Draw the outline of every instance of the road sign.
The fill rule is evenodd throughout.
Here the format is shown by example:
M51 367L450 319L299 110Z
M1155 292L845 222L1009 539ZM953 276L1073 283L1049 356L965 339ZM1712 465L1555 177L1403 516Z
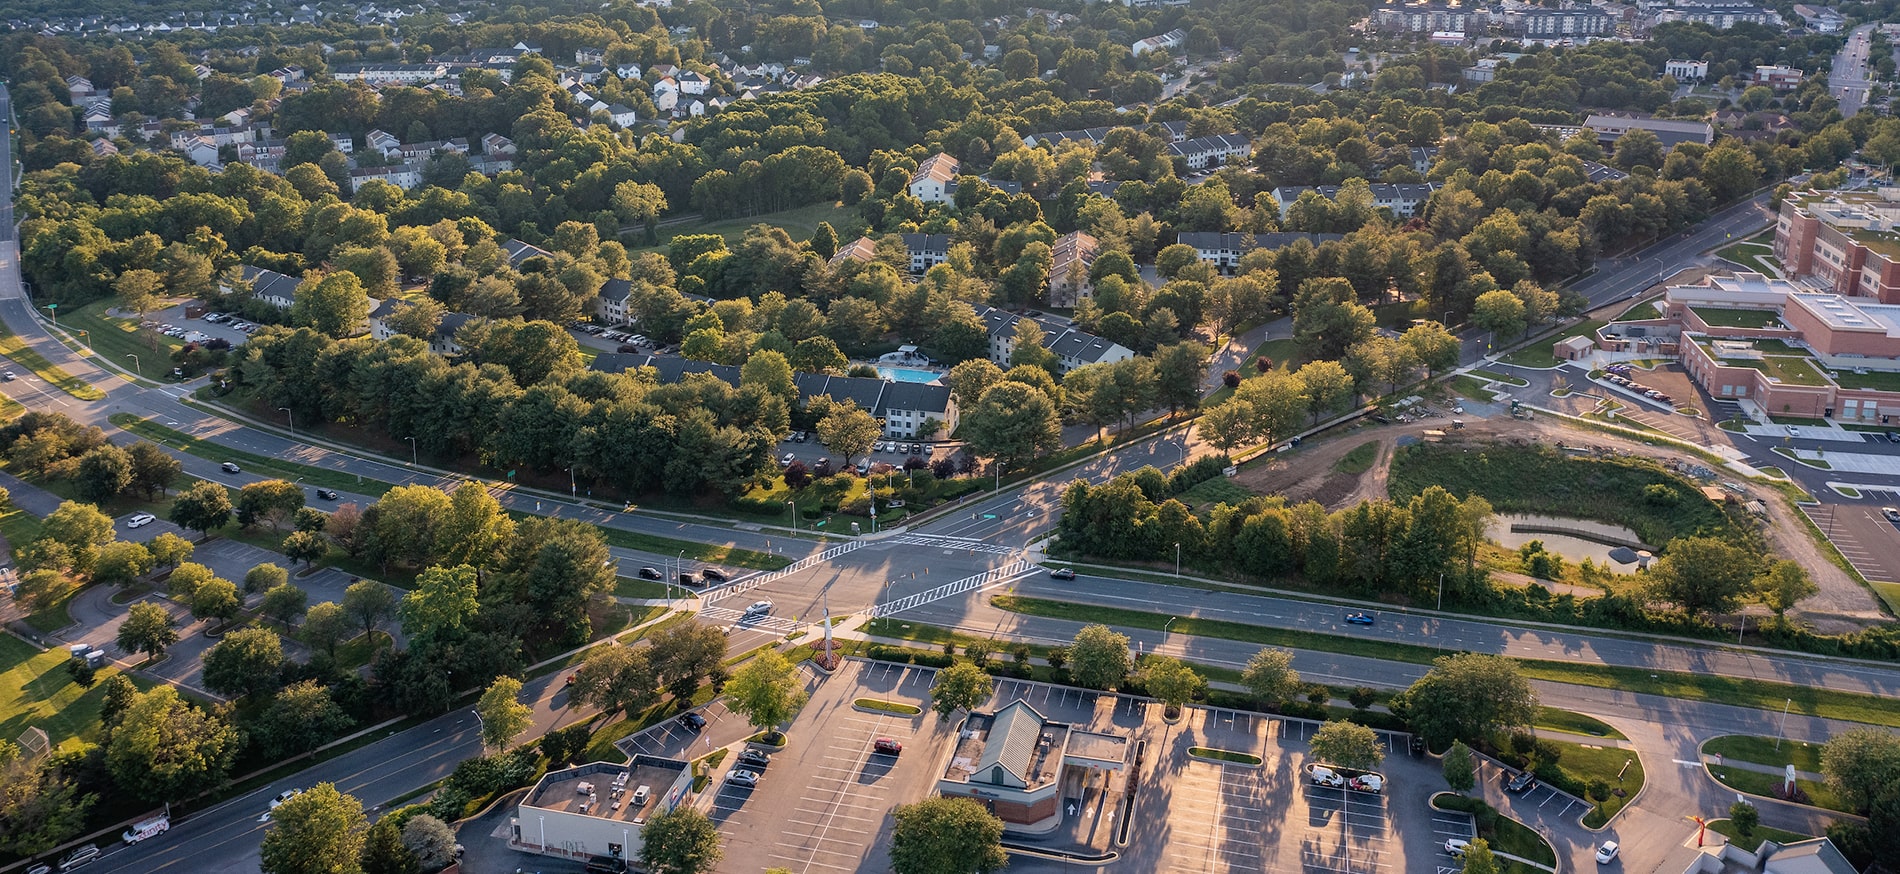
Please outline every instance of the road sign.
M994 520L998 518L996 514L992 513L982 513L982 519L987 520Z

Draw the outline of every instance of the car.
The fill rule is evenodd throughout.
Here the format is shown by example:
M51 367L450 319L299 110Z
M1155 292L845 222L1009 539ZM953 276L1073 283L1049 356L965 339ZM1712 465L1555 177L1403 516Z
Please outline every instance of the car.
M796 460L796 456L793 453L787 452L781 457L780 461L781 467L788 467Z
M1469 846L1469 840L1457 838L1453 838L1446 841L1444 847L1445 852L1456 858L1462 858Z
M1410 736L1408 743L1408 749L1411 755L1415 757L1423 756L1426 751L1426 743L1422 736L1414 734Z
M1900 523L1900 508L1890 507L1883 507L1881 511L1884 518L1891 522Z
M657 568L649 567L641 567L638 572L638 577L642 579L653 580L657 581L665 579L663 575Z
M902 744L898 740L888 737L878 737L873 742L873 754L896 756L902 753Z
M1374 774L1363 774L1349 779L1348 784L1350 788L1356 791L1374 794L1382 793L1384 788L1384 777Z
M1308 777L1313 784L1332 787L1341 787L1345 785L1345 778L1337 772L1325 766L1313 766Z
M1050 572L1051 578L1058 580L1074 580L1076 577L1076 572L1071 568L1058 568Z
M706 567L701 570L701 576L710 581L725 582L729 580L728 575L717 568L711 567Z
M687 712L681 714L676 720L679 725L693 731L702 730L708 722L704 716L696 712Z
M770 613L773 607L773 603L769 600L761 600L753 603L746 608L743 615L746 617L762 616Z
M640 351L638 345L631 343L622 343L616 348L616 352L621 353L636 353Z
M1798 426L1789 425L1787 429L1788 436L1793 437L1797 437L1801 435Z
M59 864L59 870L63 872L72 870L97 860L101 854L100 848L93 844L86 844L71 851Z
M0 374L0 380L9 382L14 381L17 377L12 371L5 371Z
M50 864L42 863L31 867L26 870L25 874L51 874L52 868Z
M300 794L302 790L295 788L290 788L281 792L269 802L269 808L273 810Z
M234 462L227 461L221 464L221 470L227 473L237 473L241 472L240 466Z
M1619 844L1615 841L1606 841L1598 850L1595 856L1597 864L1607 864L1616 858L1620 849Z
M699 578L692 572L682 572L678 574L677 580L678 584L688 587L698 587L702 584Z
M769 766L771 759L770 754L757 750L748 749L739 753L736 760L738 764L753 769L762 769Z
M153 515L148 513L139 513L130 517L127 521L127 528L138 528L151 523L157 518Z
M1537 782L1534 775L1528 771L1520 771L1507 780L1505 787L1509 792L1521 794L1528 791L1536 786Z
M1376 621L1373 615L1365 612L1353 612L1345 615L1344 620L1348 624L1369 626L1374 625Z
M728 773L725 779L727 783L748 788L755 787L759 784L761 776L758 772L747 770L735 770Z
M320 489L316 489L316 494L320 499L329 500L337 500L339 497L339 493L331 489Z
M807 437L806 432L798 431L793 434L792 438L794 442L802 443L807 442L808 437Z

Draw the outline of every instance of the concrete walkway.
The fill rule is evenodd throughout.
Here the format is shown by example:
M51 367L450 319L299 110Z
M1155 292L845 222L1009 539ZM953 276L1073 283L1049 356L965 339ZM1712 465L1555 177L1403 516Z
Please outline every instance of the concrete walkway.
M1786 770L1784 766L1777 766L1740 760L1728 760L1723 756L1712 754L1702 756L1705 766L1736 770L1748 771L1785 777ZM1819 773L1796 769L1796 778L1816 782L1822 782L1827 778Z

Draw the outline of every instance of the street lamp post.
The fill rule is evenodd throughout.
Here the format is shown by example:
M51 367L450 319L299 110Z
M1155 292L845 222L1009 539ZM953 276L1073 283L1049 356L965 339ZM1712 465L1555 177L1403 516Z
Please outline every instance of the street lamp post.
M1439 575L1437 595L1437 609L1442 612L1442 599L1444 576L1442 570Z
M996 484L994 490L1000 491L1000 476L1005 466L1000 460L996 462Z
M135 370L142 377L142 367L136 354L127 353L126 356L134 361L135 366Z
M286 412L287 420L290 430L294 430L294 417L290 408L286 407L281 407L277 409L280 411Z
M43 305L42 308L48 309L51 314L51 319L54 326L57 327L57 311L58 303L50 303L52 304Z
M1175 545L1176 551L1175 575L1178 579L1180 576L1181 550L1181 543L1177 542Z
M570 474L570 496L577 498L577 484L575 476L574 467L571 466L567 469Z
M1785 721L1787 716L1788 710L1791 706L1791 698L1787 698L1784 704L1784 711L1778 723L1778 731L1775 749L1778 751L1779 744L1785 736Z
M796 509L795 500L788 500L787 503L790 513L791 519L791 525L793 530L797 530Z
M419 467L419 456L417 446L417 439L414 435L406 438L412 444L412 467Z

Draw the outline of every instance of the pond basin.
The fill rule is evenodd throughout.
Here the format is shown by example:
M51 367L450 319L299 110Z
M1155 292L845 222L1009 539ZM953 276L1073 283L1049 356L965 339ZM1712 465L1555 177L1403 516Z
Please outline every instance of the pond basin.
M1500 514L1494 516L1487 530L1487 538L1512 551L1533 540L1541 541L1546 551L1563 557L1569 563L1579 563L1586 557L1599 566L1621 573L1634 573L1638 567L1635 561L1618 561L1611 553L1621 547L1627 550L1654 550L1640 541L1634 531L1624 527L1596 521L1530 514Z

